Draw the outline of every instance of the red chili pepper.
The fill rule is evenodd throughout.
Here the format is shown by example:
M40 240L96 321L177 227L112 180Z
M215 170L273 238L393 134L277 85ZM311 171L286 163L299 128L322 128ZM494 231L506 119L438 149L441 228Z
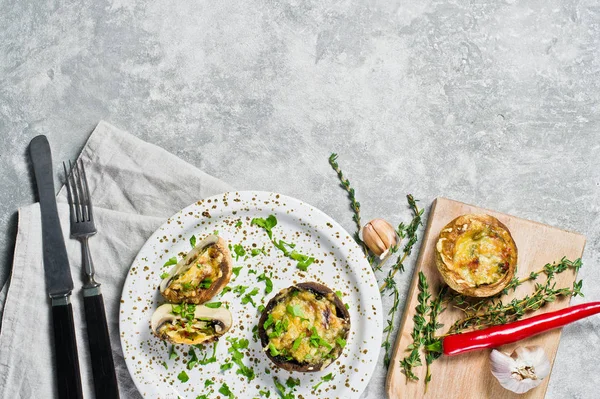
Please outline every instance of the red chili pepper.
M570 323L592 315L600 313L600 302L590 302L547 313L542 314L507 324L490 327L482 330L477 330L465 333L450 335L443 339L443 353L449 356L456 355L476 350L496 347L512 343L541 333L553 329L558 328Z

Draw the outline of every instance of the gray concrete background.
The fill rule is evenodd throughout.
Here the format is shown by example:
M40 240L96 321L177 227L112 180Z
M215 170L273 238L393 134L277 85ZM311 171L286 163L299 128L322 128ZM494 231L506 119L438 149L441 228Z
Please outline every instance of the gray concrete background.
M581 275L587 300L600 300L600 116L600 8L596 0L482 0L470 3L453 1L280 1L252 0L241 2L181 1L57 1L35 2L0 0L0 213L1 283L9 274L16 224L16 208L34 202L25 150L31 137L46 133L53 147L55 164L76 156L101 118L165 149L239 189L279 191L316 205L353 232L347 200L326 160L335 151L363 206L364 221L380 216L394 223L410 218L403 197L410 191L427 206L436 196L445 196L580 232L588 238ZM597 398L597 377L600 373L600 316L565 327L547 398ZM382 398L385 372L381 365L363 397ZM404 295L411 276L408 272L398 278Z

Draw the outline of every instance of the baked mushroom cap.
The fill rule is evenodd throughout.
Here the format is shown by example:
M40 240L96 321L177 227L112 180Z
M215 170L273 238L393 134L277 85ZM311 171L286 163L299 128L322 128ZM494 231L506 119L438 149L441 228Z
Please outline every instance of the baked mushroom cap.
M312 372L322 370L328 366L340 356L346 343L350 328L350 315L346 307L339 297L330 288L315 282L305 282L283 289L270 300L263 311L258 326L258 332L263 349L269 359L279 367L289 371Z
M231 254L224 240L214 235L210 235L199 243L169 271L168 276L161 281L160 292L167 301L175 303L185 303L202 304L221 292L230 281L233 265Z
M464 295L474 297L487 297L495 295L504 289L511 281L515 273L517 262L517 247L507 227L494 217L486 214L467 214L458 217L446 225L441 231L436 246L436 265L446 283L454 290Z

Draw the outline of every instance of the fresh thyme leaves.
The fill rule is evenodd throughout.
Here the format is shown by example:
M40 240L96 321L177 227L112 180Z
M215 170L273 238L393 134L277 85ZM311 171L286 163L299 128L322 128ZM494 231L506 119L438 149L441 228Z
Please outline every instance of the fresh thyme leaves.
M380 289L382 293L393 278L394 278L398 271L404 272L404 262L412 252L412 250L418 239L417 230L422 223L422 216L425 209L419 209L416 203L417 202L411 194L407 194L407 199L408 205L414 215L408 226L407 226L402 223L398 226L397 232L401 239L407 239L402 251L402 254L398 256L398 259L388 272L388 275Z
M354 188L351 187L348 179L344 175L337 162L338 154L332 153L329 158L329 164L337 174L339 180L342 187L347 191L352 211L354 212L353 219L356 225L356 231L354 234L354 238L359 245L362 245L363 249L366 255L368 253L365 245L360 238L360 232L362 227L360 215L360 203L356 201L355 192Z
M398 271L404 272L404 262L411 253L414 246L417 241L417 229L422 223L421 218L423 213L423 209L419 209L413 196L409 194L407 197L408 206L412 212L413 216L411 222L407 225L400 223L397 230L398 235L402 240L407 239L396 262L388 271L383 283L380 288L380 292L383 293L388 290L392 290L389 295L393 296L393 302L392 306L388 312L388 317L386 326L384 329L385 338L381 346L385 349L384 363L387 368L391 360L391 335L393 331L395 317L399 310L400 295L396 283L395 276ZM392 253L398 252L398 247L392 249Z
M443 306L443 301L449 286L443 286L438 293L437 297L431 301L431 305L429 311L429 321L425 326L423 332L426 366L425 390L427 390L428 383L431 381L431 376L430 365L442 355L442 343L441 338L435 336L436 331L444 326L438 322L438 317L445 309Z
M266 219L262 218L253 218L251 221L251 225L255 225L264 228L267 233L267 234L271 240L272 238L272 228L276 226L277 224L277 220L275 216L273 215L269 215Z
M331 373L330 373L326 375L320 378L322 380L311 388L316 391L324 382L330 382L335 376Z
M418 304L415 309L416 311L413 317L414 326L411 335L413 341L407 348L411 353L400 362L403 371L407 378L415 381L419 379L413 371L413 368L422 365L420 350L422 345L424 344L423 333L426 323L425 317L430 309L428 302L431 296L427 280L423 272L419 271L418 279L418 288L419 292L418 297Z
M189 240L191 246L193 249L196 245L196 239L195 235L192 235Z
M182 383L186 383L189 379L189 377L185 371L181 371L178 375L177 377Z
M236 373L247 377L250 382L255 378L255 374L254 370L250 367L245 365L242 360L245 354L241 351L248 348L249 342L247 339L243 339L233 338L228 337L226 341L230 342L231 346L228 351L232 357L232 362L238 366Z
M472 303L462 296L454 295L452 299L454 306L462 310L466 314L463 318L455 322L449 329L445 335L455 334L476 328L480 329L494 325L503 324L521 319L526 313L540 308L547 303L554 302L558 297L577 296L583 296L581 291L582 281L575 281L572 288L556 288L555 275L570 269L577 271L582 266L581 259L571 261L563 257L559 263L546 264L542 270L520 280L514 280L508 286L513 290L524 282L532 280L541 274L545 274L547 278L545 283L535 283L534 293L521 298L516 298L507 303L503 303L499 297L490 298Z

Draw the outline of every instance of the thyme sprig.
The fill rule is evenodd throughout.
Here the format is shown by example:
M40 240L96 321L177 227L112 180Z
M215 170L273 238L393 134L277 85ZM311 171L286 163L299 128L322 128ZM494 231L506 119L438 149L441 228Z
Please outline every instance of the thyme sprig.
M419 209L416 203L417 202L411 194L407 194L407 199L408 205L413 214L413 218L407 227L402 223L398 226L397 233L401 241L405 239L407 240L403 248L402 253L398 258L394 265L389 269L387 278L386 278L380 288L380 292L384 291L388 285L389 281L393 280L398 271L404 272L404 263L407 258L412 252L412 250L418 239L417 230L422 223L422 216L425 209ZM397 252L396 248L393 252Z
M411 333L412 343L408 345L407 349L411 353L399 362L408 380L418 381L419 379L413 371L414 368L422 365L421 354L421 348L425 343L424 332L427 323L425 318L430 309L429 300L431 296L427 280L423 272L419 271L418 279L418 303L415 308L416 312L413 318L414 325Z
M425 327L423 333L426 364L425 393L427 389L428 384L431 380L431 376L430 365L442 355L441 349L442 343L441 338L436 336L436 331L444 325L438 322L438 317L445 309L443 306L448 287L444 285L440 290L436 298L431 303L429 315L429 321Z
M366 246L360 237L360 233L362 226L361 222L360 209L360 203L356 200L354 187L352 188L348 179L344 175L337 162L338 154L332 153L329 158L329 163L335 172L336 172L341 185L348 194L350 201L350 205L353 212L353 219L355 223L357 231L354 234L354 238L358 244L363 247L364 252L368 255L368 252Z
M465 316L453 324L445 335L456 334L467 330L484 328L494 325L503 324L521 319L528 312L536 310L560 297L575 296L583 296L581 291L582 281L575 281L572 288L556 288L555 275L570 269L578 271L582 264L580 258L573 261L563 257L559 263L546 264L539 272L534 272L522 279L514 278L503 292L503 294L513 291L524 282L537 279L539 275L543 274L547 277L545 283L536 283L534 292L522 298L516 298L507 303L503 303L498 295L497 296L472 303L462 295L455 295L451 297L455 307L463 311Z
M381 294L387 290L393 291L389 295L394 297L392 306L388 312L388 317L386 327L384 328L385 338L381 346L385 349L384 364L388 368L391 358L391 335L393 330L395 317L398 312L399 308L400 297L396 282L394 278L398 271L404 272L404 262L411 253L414 246L417 240L417 236L416 232L421 223L421 217L424 211L416 206L416 201L410 193L407 197L408 205L413 213L413 218L408 226L402 223L398 226L397 233L401 241L407 239L402 251L394 265L389 269L386 277L380 288ZM394 254L399 251L397 246L391 250Z
M355 191L351 186L349 181L344 175L337 161L337 154L332 153L329 159L329 163L337 175L341 185L348 194L350 201L350 207L354 213L353 217L357 230L354 235L355 240L361 245L369 263L375 272L381 271L384 264L393 255L399 253L397 260L388 272L380 288L380 292L391 291L389 295L393 297L393 304L388 313L388 317L386 326L383 331L385 336L382 346L385 350L384 363L387 368L391 359L391 338L394 327L395 318L400 309L400 296L395 279L396 273L404 271L404 263L411 253L413 248L417 241L417 230L421 226L422 222L423 209L419 209L417 202L411 194L407 195L408 206L412 210L413 216L411 221L408 225L400 223L396 231L399 237L398 244L390 249L388 256L382 260L378 260L377 257L370 253L366 245L361 239L359 234L362 227L360 215L360 204L356 199ZM399 242L405 242L401 251Z

